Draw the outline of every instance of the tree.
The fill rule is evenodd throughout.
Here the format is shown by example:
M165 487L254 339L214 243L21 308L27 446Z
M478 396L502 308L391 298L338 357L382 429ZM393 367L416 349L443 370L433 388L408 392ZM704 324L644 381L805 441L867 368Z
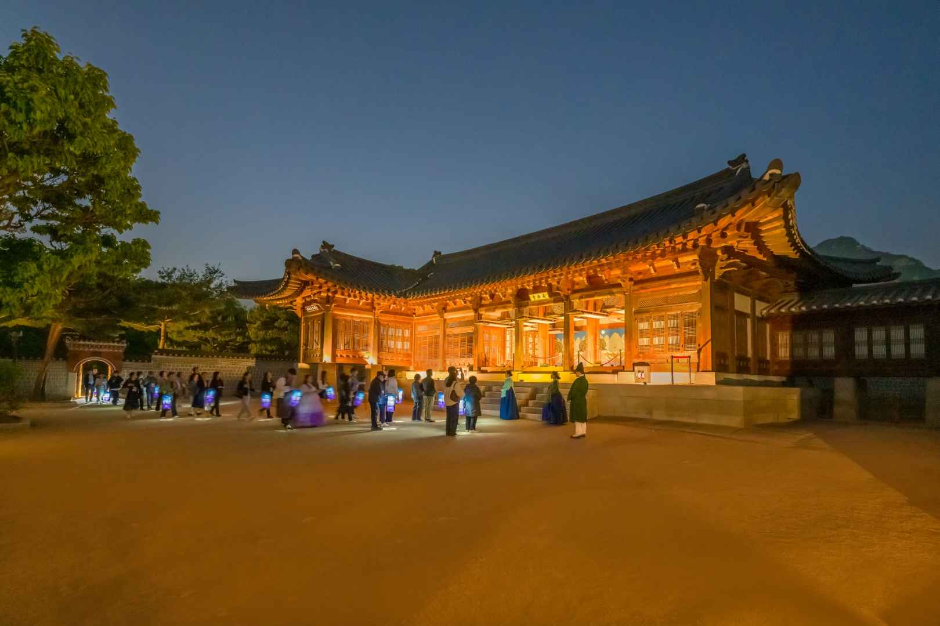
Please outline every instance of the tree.
M142 202L140 184L131 172L139 153L132 136L121 129L111 115L115 107L105 71L70 56L62 56L57 42L49 35L35 28L23 32L22 41L11 44L8 55L0 58L0 325L49 326L44 357L34 386L34 396L41 395L46 371L63 331L97 321L82 316L87 313L101 313L101 303L91 301L102 291L135 278L150 262L150 245L143 239L122 240L119 236L139 224L157 223L160 215Z
M237 324L239 314L230 305L242 306L227 292L229 286L221 269L207 264L201 272L188 267L178 268L163 268L158 271L158 280L141 279L134 287L136 300L125 316L124 326L138 330L159 332L158 350L170 347L198 349L203 345L206 333L219 329L221 323L226 320ZM245 336L245 319L242 315L242 335Z
M248 315L248 333L251 341L250 346L251 353L255 355L297 357L299 346L299 319L293 311L285 308L262 305L252 308Z

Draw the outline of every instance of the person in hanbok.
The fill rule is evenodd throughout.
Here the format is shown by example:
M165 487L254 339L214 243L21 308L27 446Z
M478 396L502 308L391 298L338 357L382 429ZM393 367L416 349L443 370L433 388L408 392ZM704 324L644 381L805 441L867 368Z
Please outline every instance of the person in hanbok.
M481 406L482 392L478 386L476 376L469 376L469 383L464 390L465 420L466 432L476 432L476 426L477 420L481 413Z
M564 425L567 421L567 413L564 399L560 392L559 385L560 375L556 372L552 372L551 377L551 382L547 393L548 399L542 409L542 421L552 425Z
M298 406L294 424L298 427L315 427L324 424L324 414L320 396L321 391L316 382L314 375L307 373L300 388L302 395Z
M189 415L201 416L202 412L205 408L205 396L206 386L204 381L202 375L198 373L194 373L192 382L190 384L190 389L192 389L192 400Z
M501 389L500 410L500 418L504 420L512 420L519 419L519 411L514 390L512 376L512 371L507 371L505 379Z
M138 382L136 373L131 373L123 385L123 389L125 392L125 400L123 408L125 412L125 418L130 419L133 411L140 408L140 387Z
M589 386L584 371L583 364L579 363L575 371L576 377L568 393L567 399L570 403L570 419L575 425L575 432L571 437L575 439L581 439L586 437L587 415L587 405L586 398Z

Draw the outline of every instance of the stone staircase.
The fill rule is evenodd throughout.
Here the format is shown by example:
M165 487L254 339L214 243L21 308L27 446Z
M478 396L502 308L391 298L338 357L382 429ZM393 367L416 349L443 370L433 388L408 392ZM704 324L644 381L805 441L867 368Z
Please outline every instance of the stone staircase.
M547 383L530 383L520 382L513 384L519 408L521 418L541 420L541 408L546 400ZM502 383L484 383L479 386L484 393L481 403L481 413L485 416L499 417L500 395Z
M520 417L540 421L541 419L542 408L549 402L548 391L549 384L540 384L534 386L537 387L536 395L524 407L520 407ZM570 389L570 384L564 384L560 386L560 391L563 398L567 397L568 390Z

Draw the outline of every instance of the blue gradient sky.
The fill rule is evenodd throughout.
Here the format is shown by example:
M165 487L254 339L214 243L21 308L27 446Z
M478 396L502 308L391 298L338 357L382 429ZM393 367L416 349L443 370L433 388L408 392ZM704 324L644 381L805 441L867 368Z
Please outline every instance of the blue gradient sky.
M618 2L447 3L61 2L8 0L0 5L0 44L3 48L34 24L54 34L65 50L108 71L121 125L134 134L142 153L136 169L149 204L162 212L162 224L139 231L153 243L154 266L219 263L232 278L278 277L293 246L310 255L324 238L349 253L416 267L436 249L447 252L495 241L637 200L711 173L740 152L747 152L757 175L774 156L804 176L797 206L801 229L810 242L846 233L875 248L911 254L939 266L937 183L940 179L940 12L936 3L775 3L676 5Z

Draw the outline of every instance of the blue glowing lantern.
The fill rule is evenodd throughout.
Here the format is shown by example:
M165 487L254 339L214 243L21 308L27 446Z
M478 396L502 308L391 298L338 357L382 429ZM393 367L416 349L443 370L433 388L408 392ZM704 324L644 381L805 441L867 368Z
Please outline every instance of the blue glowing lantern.
M167 393L162 395L161 400L161 408L164 410L172 410L172 394Z
M459 415L461 416L465 416L466 414L466 402L462 400L458 403L459 405Z
M215 401L216 397L217 389L208 389L205 393L205 406L209 407L213 405Z
M365 398L365 392L359 391L355 393L353 401L353 406L356 407L360 406L363 402Z
M440 409L445 409L445 407L444 392L438 392L437 395L436 402L436 406Z
M396 399L394 395L388 395L386 398L386 406L388 411L394 411L396 404Z
M325 398L331 401L336 399L336 394L334 386L327 386L325 389Z
M156 385L153 389L152 396L153 400L156 401L159 397L160 391L160 387Z
M106 390L102 395L102 402L106 402L104 403L110 402L111 398L111 394L109 390Z
M261 409L269 409L271 405L272 393L266 392L261 394Z
M291 390L288 399L289 406L293 407L297 407L299 404L303 393L299 390Z
M400 403L403 401L403 391L404 390L400 389L398 391L398 397L397 402Z

